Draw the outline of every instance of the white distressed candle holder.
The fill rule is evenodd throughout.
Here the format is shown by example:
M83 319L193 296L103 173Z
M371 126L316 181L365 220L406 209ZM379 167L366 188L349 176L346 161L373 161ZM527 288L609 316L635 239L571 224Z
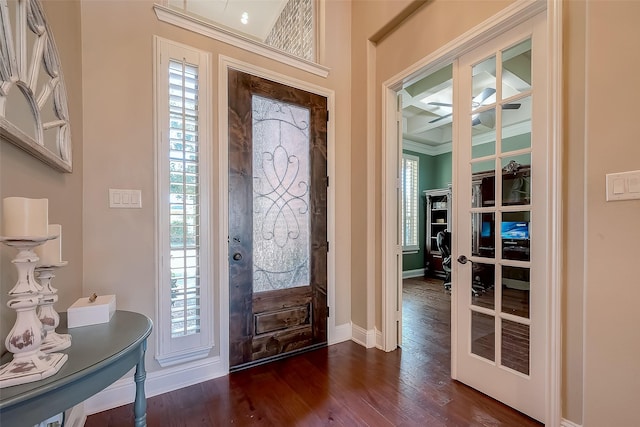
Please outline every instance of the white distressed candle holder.
M55 276L55 270L69 264L65 261L52 265L43 265L36 267L35 271L37 273L41 288L40 292L41 297L37 312L40 321L45 332L45 336L41 346L41 351L45 353L51 353L69 348L71 344L71 334L60 334L54 331L59 326L60 318L53 306L58 300L57 289L52 286L52 282Z
M12 262L18 271L18 281L8 294L11 299L7 302L7 306L16 311L16 321L6 338L5 343L7 350L13 354L12 360L7 364L0 366L0 388L32 382L46 378L57 373L67 359L68 355L60 353L47 354L41 351L41 345L43 340L44 330L37 314L37 308L41 299L39 286L35 279L35 269L38 257L32 249L57 236L46 237L0 237L0 241L6 245L17 249L18 253L16 257Z

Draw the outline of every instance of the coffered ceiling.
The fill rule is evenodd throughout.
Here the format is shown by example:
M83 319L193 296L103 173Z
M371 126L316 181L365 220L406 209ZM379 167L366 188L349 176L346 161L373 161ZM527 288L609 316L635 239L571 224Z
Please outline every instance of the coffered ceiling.
M415 79L405 84L399 93L402 97L403 137L403 146L409 150L435 155L451 151L453 108L453 93L452 64L437 71ZM502 104L502 137L504 138L530 132L531 112L531 96L522 97L519 95L531 89L531 69L530 44L522 43L503 53L501 66L502 98L509 102ZM495 108L487 110L486 106L496 103L496 66L494 57L473 67L473 97L470 101L472 109L481 111L472 115L472 131L474 144L495 140Z
M403 133L403 140L413 142L426 151L436 153L450 151L452 135L452 107L439 104L453 104L452 73L452 66L450 65L405 86L399 93L402 97Z

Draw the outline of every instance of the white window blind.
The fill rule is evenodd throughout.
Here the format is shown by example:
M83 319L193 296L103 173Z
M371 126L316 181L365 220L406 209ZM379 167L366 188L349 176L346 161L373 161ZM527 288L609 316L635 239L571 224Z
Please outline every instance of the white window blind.
M176 337L200 332L200 286L199 265L200 257L199 176L198 172L199 158L198 117L198 67L183 61L170 60L168 65L169 69L169 151L168 160L170 173L169 178L169 205L165 207L170 211L170 263L171 285L171 336Z
M411 251L419 249L418 235L419 225L419 211L418 198L419 192L418 188L419 170L419 157L407 154L403 154L402 159L402 243L404 251Z
M158 335L156 358L163 367L207 356L213 344L212 305L210 241L210 174L210 135L209 55L205 52L156 37L156 53L155 71L157 140L156 145L157 226L158 256L158 320L155 328Z

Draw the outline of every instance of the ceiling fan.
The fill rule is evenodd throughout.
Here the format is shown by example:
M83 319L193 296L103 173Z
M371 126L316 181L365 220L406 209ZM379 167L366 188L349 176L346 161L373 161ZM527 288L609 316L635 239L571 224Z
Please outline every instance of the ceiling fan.
M497 91L493 88L485 88L479 95L475 96L472 100L472 108L477 108L483 105L484 101L485 101ZM521 105L520 103L511 103L509 104L503 104L501 109L506 110L519 109ZM445 107L453 107L452 103L433 102L429 102L428 105L440 106ZM472 122L472 126L478 125L482 122L480 118L481 113L473 116ZM450 117L454 113L449 113L430 121L429 123L434 123L446 118Z

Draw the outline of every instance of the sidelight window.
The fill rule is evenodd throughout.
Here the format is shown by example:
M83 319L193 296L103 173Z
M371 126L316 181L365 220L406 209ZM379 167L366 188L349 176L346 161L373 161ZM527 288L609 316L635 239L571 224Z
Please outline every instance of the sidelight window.
M402 154L402 239L403 251L415 251L419 250L418 234L419 224L418 181L419 157L407 154Z
M211 309L210 301L211 289L209 265L209 199L208 158L209 146L208 105L209 57L207 53L157 38L155 71L156 93L156 162L158 267L158 353L156 357L161 365L166 366L206 356L212 346L212 326L209 320Z

